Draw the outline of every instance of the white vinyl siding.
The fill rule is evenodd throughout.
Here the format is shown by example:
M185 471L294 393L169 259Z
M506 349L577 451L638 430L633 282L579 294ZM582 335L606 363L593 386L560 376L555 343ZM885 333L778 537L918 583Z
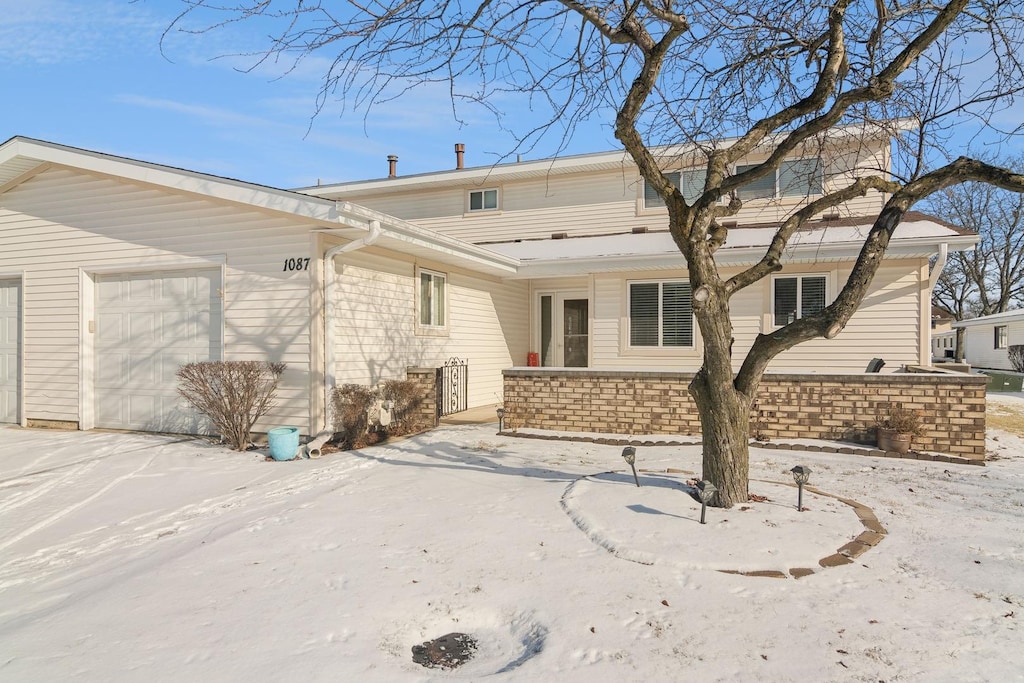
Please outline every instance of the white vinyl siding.
M0 279L0 423L20 423L20 341L21 319L21 291L20 280Z
M905 364L918 364L924 340L919 322L922 301L927 301L927 261L923 259L885 261L874 278L863 305L835 339L815 338L783 353L771 362L768 371L781 372L861 373L872 357L883 357L887 369L896 369ZM699 330L694 324L694 348L629 347L629 284L637 275L602 274L593 278L592 367L613 369L664 368L668 362L674 370L695 371L701 366L701 342ZM730 300L734 339L733 363L736 371L758 335L775 329L771 312L772 292L770 278L738 291ZM826 274L831 292L833 282L845 282L849 267L839 266L838 272ZM991 328L986 333L986 344L991 347ZM732 276L737 271L725 270L722 277ZM681 273L674 279L686 280L685 274ZM1014 344L1014 332L1011 327L1010 340ZM1023 321L1020 338L1024 340Z
M57 167L41 173L0 195L0 233L3 237L0 271L24 270L23 413L24 418L78 423L83 417L79 407L82 382L82 339L88 335L89 318L82 320L82 300L95 295L82 290L81 272L89 275L122 272L144 273L182 267L183 260L193 267L226 263L222 292L225 320L223 341L227 359L284 361L287 365L272 413L257 425L257 432L279 424L299 426L304 433L320 428L310 424L309 405L309 271L284 272L285 258L310 257L309 226L289 218Z
M336 258L337 285L330 318L334 321L335 375L338 384L353 383L370 386L387 379L404 379L408 367L438 367L453 356L468 361L469 407L498 403L503 392L501 370L526 363L529 328L528 315L529 291L527 282L503 282L453 270L447 271L449 333L443 337L417 334L417 312L412 304L418 284L418 268L410 261L397 260L368 249L357 253Z
M468 212L468 191L478 188L449 184L403 190L390 185L367 189L353 183L322 195L351 201L415 223L420 226L471 242L482 242L548 238L555 233L566 233L568 237L599 234L628 233L634 229L667 230L667 217L663 211L645 209L658 201L653 199L635 167L625 161L621 167L597 170L584 169L568 174L542 173L534 177L502 180L498 212ZM816 173L827 189L839 184L851 182L866 169L886 168L888 143L866 143L858 140L855 146L830 148ZM760 201L746 203L735 216L729 218L741 224L782 221L802 202L809 182L798 190L789 182L789 171L784 171L781 179L783 191L794 195L785 201ZM882 193L869 193L834 208L842 215L868 215L881 209L884 199ZM688 199L696 196L703 185L702 169L691 159L680 160L693 182L680 178L684 194Z
M1009 359L1009 346L1024 344L1024 310L963 321L965 360L973 367L998 370L1015 371Z

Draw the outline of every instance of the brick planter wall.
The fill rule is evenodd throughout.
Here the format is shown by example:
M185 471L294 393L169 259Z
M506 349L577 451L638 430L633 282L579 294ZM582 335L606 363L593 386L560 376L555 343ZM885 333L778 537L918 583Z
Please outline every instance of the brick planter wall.
M422 388L424 399L418 410L414 421L418 424L435 427L438 423L437 412L437 368L407 368L407 380L415 382Z
M840 375L808 374L765 374L751 414L751 435L770 440L808 438L875 444L874 422L885 413L888 405L895 403L923 413L924 433L913 440L912 448L981 460L985 454L985 378L963 374L892 373ZM504 370L504 397L506 429L522 428L635 435L658 434L700 435L700 425L696 407L686 389L694 373L524 368Z

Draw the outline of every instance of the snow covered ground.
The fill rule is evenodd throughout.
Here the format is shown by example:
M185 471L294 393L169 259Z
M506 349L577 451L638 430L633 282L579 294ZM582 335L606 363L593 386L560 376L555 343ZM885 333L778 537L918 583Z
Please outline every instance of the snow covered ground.
M706 526L685 482L700 471L700 446L637 448L640 489L616 446L498 437L494 425L444 427L411 439L319 459L277 463L189 439L129 434L58 432L0 428L0 681L584 681L1010 681L1024 677L1024 442L1007 432L990 433L993 458L984 467L775 450L752 450L751 491L768 500L707 513ZM411 661L412 646L453 631L470 633L480 642L475 658L459 670L425 669ZM817 563L865 531L853 507L836 496L869 507L888 533L878 545L843 567L822 568ZM811 467L811 485L826 495L804 491L805 512L798 512L789 469L798 463ZM794 568L816 569L804 578L765 578L717 571L788 571Z

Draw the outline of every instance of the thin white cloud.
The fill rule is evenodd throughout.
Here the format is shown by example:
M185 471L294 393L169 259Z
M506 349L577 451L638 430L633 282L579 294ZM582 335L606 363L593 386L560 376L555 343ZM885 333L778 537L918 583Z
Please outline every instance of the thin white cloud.
M258 127L279 126L283 124L268 119L241 113L227 109L205 105L185 103L173 100L128 94L115 96L114 101L123 104L179 114L198 120L205 124L223 127Z
M68 0L0 0L0 59L8 64L32 64L45 65L86 62L126 51L130 53L133 47L156 44L164 27L164 22L141 5L129 4L125 1L91 0L87 3Z

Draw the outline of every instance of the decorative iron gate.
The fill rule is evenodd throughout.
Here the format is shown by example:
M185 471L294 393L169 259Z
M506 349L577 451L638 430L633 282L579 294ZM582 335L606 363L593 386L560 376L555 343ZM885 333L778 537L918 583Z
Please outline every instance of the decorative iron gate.
M467 410L468 378L468 362L452 356L442 367L437 369L437 408L438 418Z

